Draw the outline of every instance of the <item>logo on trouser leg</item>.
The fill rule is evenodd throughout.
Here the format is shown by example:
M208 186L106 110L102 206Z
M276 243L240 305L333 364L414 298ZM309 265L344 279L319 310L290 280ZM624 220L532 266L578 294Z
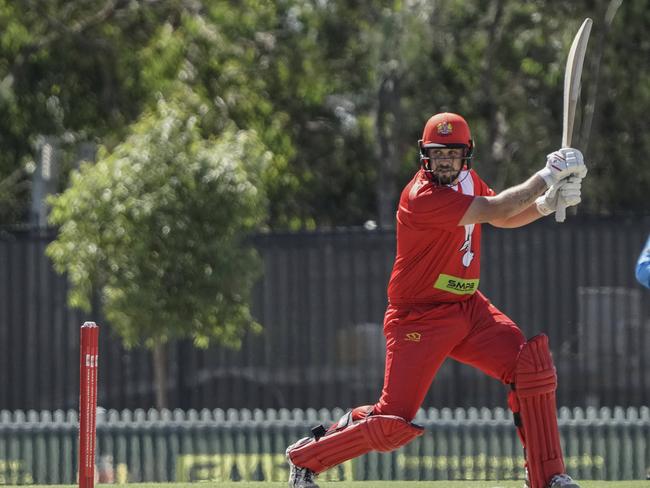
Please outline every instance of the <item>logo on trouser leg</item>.
M420 342L421 338L421 334L417 332L411 332L406 334L406 340L409 341L416 342Z

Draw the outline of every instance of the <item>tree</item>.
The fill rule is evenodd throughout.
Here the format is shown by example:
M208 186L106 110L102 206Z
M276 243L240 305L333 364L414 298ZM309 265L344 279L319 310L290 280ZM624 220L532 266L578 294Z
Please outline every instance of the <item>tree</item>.
M182 2L131 2L111 0L87 0L83 2L26 0L19 2L0 0L0 110L4 114L0 121L0 190L0 224L22 223L25 219L30 195L29 174L38 149L38 138L49 135L63 142L61 149L75 153L76 143L87 141L98 142L110 147L120 142L133 122L147 109L155 105L155 95L176 79L176 72L147 71L165 64L176 52L171 49L163 54L148 49L159 38L162 27L175 23L185 9ZM67 167L61 174L62 188L67 182Z
M594 213L646 211L648 204L644 191L650 172L637 163L638 155L647 152L650 141L644 122L650 100L647 93L648 47L644 37L649 15L643 0L606 0L571 2L492 0L467 1L375 0L365 2L303 0L218 2L132 2L108 0L0 2L0 108L5 116L0 121L0 223L17 222L24 218L29 191L27 172L38 136L57 136L67 143L90 139L111 148L122 141L131 123L155 104L155 95L181 80L220 113L214 131L231 122L241 130L253 130L275 156L261 178L270 202L269 225L275 229L359 224L372 217L390 223L396 192L417 165L416 143L426 117L439 110L461 111L470 122L477 144L476 168L497 191L524 178L560 140L563 67L573 34L586 15L595 18L583 76L583 105L588 105L584 126L575 142L585 141L592 169L584 186L584 209ZM624 192L619 191L620 180L634 183Z
M373 210L373 176L376 170L367 155L372 133L371 127L350 115L360 80L366 76L356 61L366 62L363 52L345 58L346 51L339 48L341 42L355 42L354 16L345 16L330 3L299 0L284 2L263 2L245 0L237 3L216 2L197 15L185 15L175 33L184 48L183 62L192 67L190 84L208 100L218 100L219 110L240 128L254 129L275 156L262 179L270 200L269 226L276 229L313 228L318 225L344 225L365 220Z
M650 150L650 126L647 115L650 105L650 44L647 38L647 33L650 22L650 12L643 0L628 0L621 4L616 0L598 0L597 11L588 53L592 53L587 73L590 78L583 90L583 98L589 102L585 117L588 122L581 135L583 140L589 142L587 155L592 164L583 191L587 197L583 209L593 214L624 214L633 213L650 216L650 200L647 196L647 189L650 185L650 167L645 160L645 156Z
M99 295L105 316L127 345L144 344L153 349L160 362L156 367L158 388L157 407L165 406L161 346L173 338L192 338L196 345L204 347L211 341L237 348L245 331L260 329L249 312L249 293L260 269L255 251L244 243L246 234L256 230L266 217L266 199L257 182L271 157L253 133L227 128L217 137L203 138L201 121L210 119L210 109L185 89L173 100L159 99L155 110L146 112L133 126L127 139L110 152L104 149L95 165L85 164L72 174L70 188L52 200L51 223L60 227L58 237L46 249L58 272L67 273L71 286L69 302L73 306L89 311L94 294Z

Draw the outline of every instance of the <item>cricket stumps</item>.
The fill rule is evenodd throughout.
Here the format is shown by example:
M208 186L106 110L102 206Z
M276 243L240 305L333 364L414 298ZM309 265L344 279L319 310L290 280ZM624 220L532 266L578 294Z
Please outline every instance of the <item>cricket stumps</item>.
M80 341L80 385L79 408L79 447L78 470L79 488L93 488L95 479L95 461L97 402L98 358L98 347L99 327L93 322L86 322L81 326Z

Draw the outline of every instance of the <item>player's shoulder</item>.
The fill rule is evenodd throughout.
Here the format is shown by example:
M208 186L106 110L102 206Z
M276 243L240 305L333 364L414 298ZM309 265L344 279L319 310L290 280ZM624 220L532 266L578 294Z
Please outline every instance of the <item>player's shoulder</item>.
M413 211L417 211L421 209L430 207L433 201L439 200L449 194L455 192L448 187L433 184L421 169L413 177L404 188L401 197L400 207L403 209L409 209Z
M469 173L472 178L475 182L479 182L484 183L483 179L481 178L479 174L475 169L471 168L470 170L469 168Z
M470 169L469 173L474 183L476 190L474 194L477 196L491 196L496 194L484 180L483 180L475 169Z

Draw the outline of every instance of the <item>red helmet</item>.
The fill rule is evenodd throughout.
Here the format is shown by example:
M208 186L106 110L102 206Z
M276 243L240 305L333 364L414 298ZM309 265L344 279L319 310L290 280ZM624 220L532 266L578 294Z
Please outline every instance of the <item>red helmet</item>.
M428 160L426 149L435 147L440 148L465 148L465 153L464 157L468 170L471 165L471 159L474 147L469 127L465 119L461 115L446 112L433 115L427 122L424 128L422 139L418 141L422 163L425 164Z

